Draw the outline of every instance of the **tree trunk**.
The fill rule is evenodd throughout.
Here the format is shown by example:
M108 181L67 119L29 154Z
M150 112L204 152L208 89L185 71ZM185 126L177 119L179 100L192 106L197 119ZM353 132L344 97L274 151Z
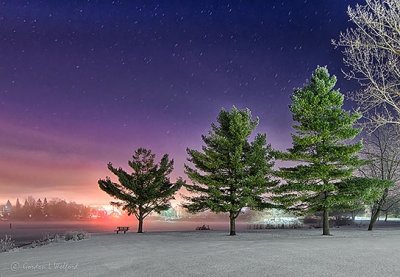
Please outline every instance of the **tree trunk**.
M329 224L329 213L327 209L325 208L323 212L323 235L330 235Z
M143 233L143 217L139 217L138 221L139 221L138 225L138 229L137 233Z
M386 212L385 217L385 222L387 222L388 218L388 212Z
M381 212L382 211L382 207L386 200L388 193L389 190L386 188L381 198L378 202L374 204L372 211L370 223L368 229L370 231L372 230L377 220L378 221L379 221ZM382 175L382 179L384 178Z
M230 236L232 236L236 235L235 224L235 219L236 219L232 211L230 214Z
M380 213L380 207L377 207L375 211L372 212L370 222L369 224L368 231L372 231L374 226L376 222L379 217Z

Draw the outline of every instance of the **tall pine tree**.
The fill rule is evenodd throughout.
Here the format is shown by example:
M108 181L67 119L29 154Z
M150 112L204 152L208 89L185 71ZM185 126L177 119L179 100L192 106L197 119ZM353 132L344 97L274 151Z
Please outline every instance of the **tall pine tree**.
M44 198L43 205L43 213L45 218L47 218L49 215L49 205L47 199L48 198Z
M14 206L13 213L13 217L17 219L21 219L22 217L22 206L18 198L16 200L15 208Z
M160 212L169 208L169 200L174 199L174 195L180 188L183 182L172 183L168 176L173 170L173 160L169 160L167 153L163 156L159 164L155 164L155 155L151 153L151 150L140 148L135 151L132 160L128 162L132 170L132 173L128 173L121 168L116 168L109 162L108 169L117 176L119 183L114 182L108 177L104 180L98 180L99 188L120 201L112 201L111 204L119 207L128 212L128 215L134 214L138 221L138 233L143 233L143 221L151 212Z
M218 115L217 124L212 124L209 134L202 137L204 144L201 151L187 149L189 160L194 166L185 165L185 172L193 183L184 185L193 195L186 197L189 202L184 204L188 211L194 213L208 210L218 213L229 213L230 225L230 235L235 235L235 222L243 207L262 208L266 206L262 195L268 191L270 187L274 186L278 183L269 179L273 164L271 160L271 148L266 143L266 136L262 134L257 134L252 142L249 142L249 138L258 124L258 119L252 119L249 109L239 110L234 107L231 111L222 110Z
M291 161L297 164L293 167L280 168L277 175L286 181L275 191L278 195L273 198L289 209L308 212L322 212L323 220L323 235L330 235L329 224L329 212L333 210L350 209L354 205L359 205L360 197L371 197L371 180L359 178L352 178L354 170L364 163L357 155L362 148L362 141L351 142L362 131L354 126L361 115L357 112L349 112L343 109L344 96L337 90L333 89L336 83L336 76L330 76L326 67L318 67L313 74L310 82L305 87L295 90L292 99L290 109L293 114L293 119L296 123L293 127L296 133L292 134L293 146L286 153L278 152L277 157L285 161Z

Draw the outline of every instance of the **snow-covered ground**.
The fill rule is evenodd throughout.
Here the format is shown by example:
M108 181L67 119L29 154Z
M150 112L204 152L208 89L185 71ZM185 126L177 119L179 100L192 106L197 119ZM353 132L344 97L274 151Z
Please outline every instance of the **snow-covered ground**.
M333 237L322 237L319 230L264 230L243 232L234 237L227 236L226 232L214 231L152 233L138 234L134 233L122 234L95 234L89 239L76 242L60 242L33 249L20 249L14 252L0 253L0 277L17 276L173 276L334 276L400 276L400 230L391 228L369 232L359 229L333 229Z

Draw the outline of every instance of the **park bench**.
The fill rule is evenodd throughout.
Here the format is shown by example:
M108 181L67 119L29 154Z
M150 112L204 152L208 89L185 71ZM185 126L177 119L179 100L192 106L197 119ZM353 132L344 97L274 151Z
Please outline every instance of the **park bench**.
M116 227L118 228L114 231L118 234L120 232L124 232L124 235L129 229L129 227Z

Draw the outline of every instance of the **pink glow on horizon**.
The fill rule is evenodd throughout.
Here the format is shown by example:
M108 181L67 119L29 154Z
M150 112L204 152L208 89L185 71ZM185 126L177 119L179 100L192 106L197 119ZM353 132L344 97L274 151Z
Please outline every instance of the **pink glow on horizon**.
M149 140L144 144L130 142L127 138L121 139L115 138L115 144L101 139L94 139L82 132L55 133L58 130L44 131L22 126L12 121L5 122L0 120L0 192L0 204L10 199L14 205L16 197L22 201L29 196L37 198L51 198L55 197L84 204L93 204L102 205L107 204L113 199L98 188L97 182L99 178L112 177L106 166L108 162L112 162L114 166L121 167L129 171L127 161L131 156L133 151L138 147L150 147L160 160L162 153L168 153L174 161L174 172L170 175L172 182L180 176L186 179L183 169L183 165L186 161L186 147L201 149L201 134L208 132L209 126L198 126L196 130L179 141L173 136L164 136L161 143L151 141L155 136L149 135ZM280 134L275 132L273 139L279 143L271 145L279 149L284 149L287 143L277 139ZM258 128L256 132L267 132L268 138L270 138L268 131Z
M9 199L14 205L16 197L22 201L29 196L37 198L50 198L54 197L85 204L108 204L112 199L98 188L97 182L99 178L111 177L106 165L111 160L115 166L120 166L127 169L127 161L132 153L123 153L120 148L107 146L105 151L105 144L100 142L92 142L82 139L71 139L66 136L56 136L27 128L22 128L0 121L0 171L0 204ZM109 156L117 156L122 158L113 160L106 154L113 153ZM171 176L172 181L178 178L175 172Z

